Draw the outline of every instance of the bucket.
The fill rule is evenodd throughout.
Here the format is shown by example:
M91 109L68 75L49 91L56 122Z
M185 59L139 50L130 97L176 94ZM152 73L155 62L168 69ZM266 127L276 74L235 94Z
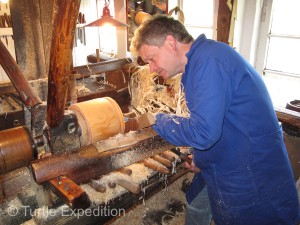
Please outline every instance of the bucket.
M288 102L286 105L286 109L292 110L298 112L300 112L300 100L295 100Z
M103 140L108 138L114 136L119 133L124 133L125 129L125 124L122 112L118 104L112 98L108 97L104 97L91 100L73 104L68 108L76 114L81 130L81 134L80 141L83 146Z
M300 137L300 129L296 127L291 126L284 123L283 122L282 127L283 131L291 136L298 137ZM300 112L300 100L298 99L291 101L287 103L285 108L296 112Z

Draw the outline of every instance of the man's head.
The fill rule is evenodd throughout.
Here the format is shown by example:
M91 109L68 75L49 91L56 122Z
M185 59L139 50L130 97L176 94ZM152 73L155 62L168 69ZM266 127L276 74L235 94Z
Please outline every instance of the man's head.
M179 68L183 62L179 61L186 55L182 55L183 51L180 51L184 45L188 45L193 42L193 38L187 31L183 24L171 17L163 15L155 15L146 21L136 30L133 38L131 42L130 50L135 56L140 55L145 62L149 63L150 69L166 79L177 74L181 72L182 68Z

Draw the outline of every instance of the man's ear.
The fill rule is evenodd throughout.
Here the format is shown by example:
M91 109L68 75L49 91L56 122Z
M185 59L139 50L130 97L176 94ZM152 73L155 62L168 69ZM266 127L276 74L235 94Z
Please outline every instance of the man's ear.
M170 46L171 48L175 50L177 45L177 41L173 35L167 35L166 38L166 44Z

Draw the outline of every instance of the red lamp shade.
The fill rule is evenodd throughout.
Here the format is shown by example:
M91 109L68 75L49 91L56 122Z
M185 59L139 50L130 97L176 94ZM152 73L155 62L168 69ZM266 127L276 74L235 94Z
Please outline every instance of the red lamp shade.
M128 25L119 21L114 19L110 14L110 11L107 4L106 4L103 9L103 14L101 18L94 21L86 25L85 27L102 26L108 25L109 26L128 26Z

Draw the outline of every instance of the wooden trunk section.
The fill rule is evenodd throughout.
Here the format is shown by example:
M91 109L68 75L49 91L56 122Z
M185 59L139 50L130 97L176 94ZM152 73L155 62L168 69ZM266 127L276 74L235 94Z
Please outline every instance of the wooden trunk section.
M68 86L69 78L71 73L72 59L72 53L74 34L80 4L80 0L69 1L67 0L57 0L54 2L53 19L53 24L51 48L50 57L50 66L48 78L48 93L47 116L47 124L51 127L56 127L61 121L63 117L67 95Z

